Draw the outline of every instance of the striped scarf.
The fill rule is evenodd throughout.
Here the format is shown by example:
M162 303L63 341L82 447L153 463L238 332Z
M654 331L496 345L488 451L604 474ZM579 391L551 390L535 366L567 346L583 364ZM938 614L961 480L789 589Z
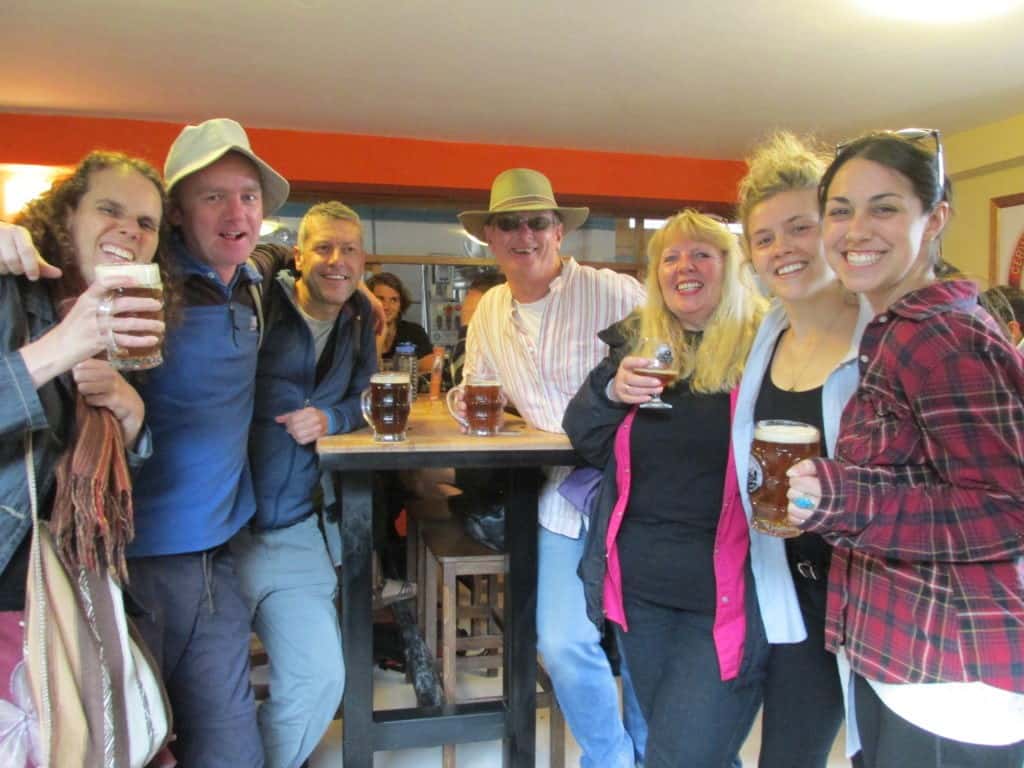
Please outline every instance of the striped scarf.
M126 458L123 433L113 413L106 408L93 407L75 390L75 417L73 431L67 448L59 460L56 472L56 494L49 523L59 555L68 571L75 574L80 568L94 572L99 568L110 569L121 581L127 581L125 550L134 535L131 480ZM67 290L79 282L68 270L65 277L53 285L55 304L62 319L82 291Z

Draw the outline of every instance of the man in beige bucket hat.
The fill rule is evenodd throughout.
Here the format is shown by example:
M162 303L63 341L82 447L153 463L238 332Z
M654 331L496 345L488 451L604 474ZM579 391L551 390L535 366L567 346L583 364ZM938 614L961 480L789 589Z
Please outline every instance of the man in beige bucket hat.
M289 183L254 152L243 128L233 120L221 118L185 127L170 148L165 165L172 236L169 250L183 280L180 319L168 327L164 365L149 372L139 387L156 451L133 480L136 536L129 549L130 593L143 609L137 626L163 671L172 706L177 737L171 748L182 765L209 768L265 765L252 690L248 684L251 614L241 590L227 542L251 520L255 507L247 452L261 329L259 284L280 265L248 261L258 240L262 219L286 201Z
M508 282L491 289L481 299L468 331L465 376L496 377L523 417L535 428L562 433L562 417L569 401L608 350L596 334L628 315L645 298L642 286L630 276L583 266L559 253L564 235L585 224L588 208L558 206L549 179L536 170L518 168L504 171L494 179L488 210L462 212L458 218L468 232L488 244ZM616 685L596 628L587 617L583 586L576 572L584 545L581 513L556 491L572 468L551 468L539 498L537 621L538 647L569 725L582 750L583 768L626 768L642 755L645 727L629 683L624 684L629 734L623 726Z

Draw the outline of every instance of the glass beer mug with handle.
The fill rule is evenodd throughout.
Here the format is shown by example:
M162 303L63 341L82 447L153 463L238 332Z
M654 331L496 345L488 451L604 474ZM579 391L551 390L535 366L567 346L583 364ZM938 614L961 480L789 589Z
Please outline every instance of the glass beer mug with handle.
M801 530L787 523L788 493L789 482L786 474L789 468L803 459L820 456L820 431L813 425L795 421L775 419L758 421L755 426L748 473L748 488L752 509L752 527L759 532L779 537L788 538L800 535Z
M120 296L153 299L163 302L163 288L158 264L152 263L126 263L122 264L100 264L95 267L96 274L111 277L129 277L134 281L134 285L112 289L102 299L98 309L98 320L101 330L107 335L107 359L115 369L127 371L152 369L162 363L162 337L156 344L145 347L121 347L116 344L111 324L113 317L113 301ZM164 321L163 308L150 312L125 312L118 316L150 319ZM138 336L153 335L150 331L131 334Z
M400 442L406 440L406 430L410 408L408 391L410 386L410 377L407 371L377 372L371 376L369 387L361 393L361 405L363 417L374 433L374 440L380 442Z
M499 434L503 419L503 412L506 401L500 382L496 379L473 375L468 377L464 383L450 390L446 398L448 409L452 416L470 435L481 436L493 436ZM466 418L461 417L455 407L454 400L456 393L461 393L466 410Z

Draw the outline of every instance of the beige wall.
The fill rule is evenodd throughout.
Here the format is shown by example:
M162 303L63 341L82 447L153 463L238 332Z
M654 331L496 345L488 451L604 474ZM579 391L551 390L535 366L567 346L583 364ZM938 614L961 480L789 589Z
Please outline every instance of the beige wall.
M987 286L989 275L989 236L990 202L993 197L1024 193L1024 114L1009 119L945 137L945 147L948 173L953 181L955 215L944 239L944 257L974 278L978 278Z

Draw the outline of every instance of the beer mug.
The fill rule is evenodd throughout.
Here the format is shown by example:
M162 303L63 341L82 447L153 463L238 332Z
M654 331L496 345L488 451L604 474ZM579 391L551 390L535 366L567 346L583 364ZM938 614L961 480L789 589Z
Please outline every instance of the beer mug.
M111 289L101 301L98 308L98 319L101 329L107 335L107 358L114 368L120 370L142 370L154 368L162 363L162 336L154 346L123 348L116 344L111 323L114 316L113 303L116 298L122 296L141 298L153 298L163 303L163 288L158 264L149 263L126 263L122 264L98 264L95 268L96 276L105 275L109 277L131 277L136 285ZM164 321L163 307L159 310L148 312L121 312L119 316L151 319ZM155 335L150 331L127 332L137 336L150 336Z
M361 393L361 406L364 419L374 432L374 440L381 442L398 442L406 440L406 429L410 410L409 397L410 378L407 372L378 372L371 376L369 388Z
M468 434L478 436L493 436L499 434L503 418L503 411L506 401L498 379L471 376L462 384L448 391L446 400L449 411L454 419L467 430ZM461 418L456 410L453 399L458 392L462 392L462 398L466 408L466 419Z
M804 459L820 456L820 431L815 427L805 423L786 420L765 420L756 422L748 473L748 488L752 509L752 527L762 533L785 538L800 535L801 530L786 523L788 502L787 495L789 484L786 473L789 468Z

